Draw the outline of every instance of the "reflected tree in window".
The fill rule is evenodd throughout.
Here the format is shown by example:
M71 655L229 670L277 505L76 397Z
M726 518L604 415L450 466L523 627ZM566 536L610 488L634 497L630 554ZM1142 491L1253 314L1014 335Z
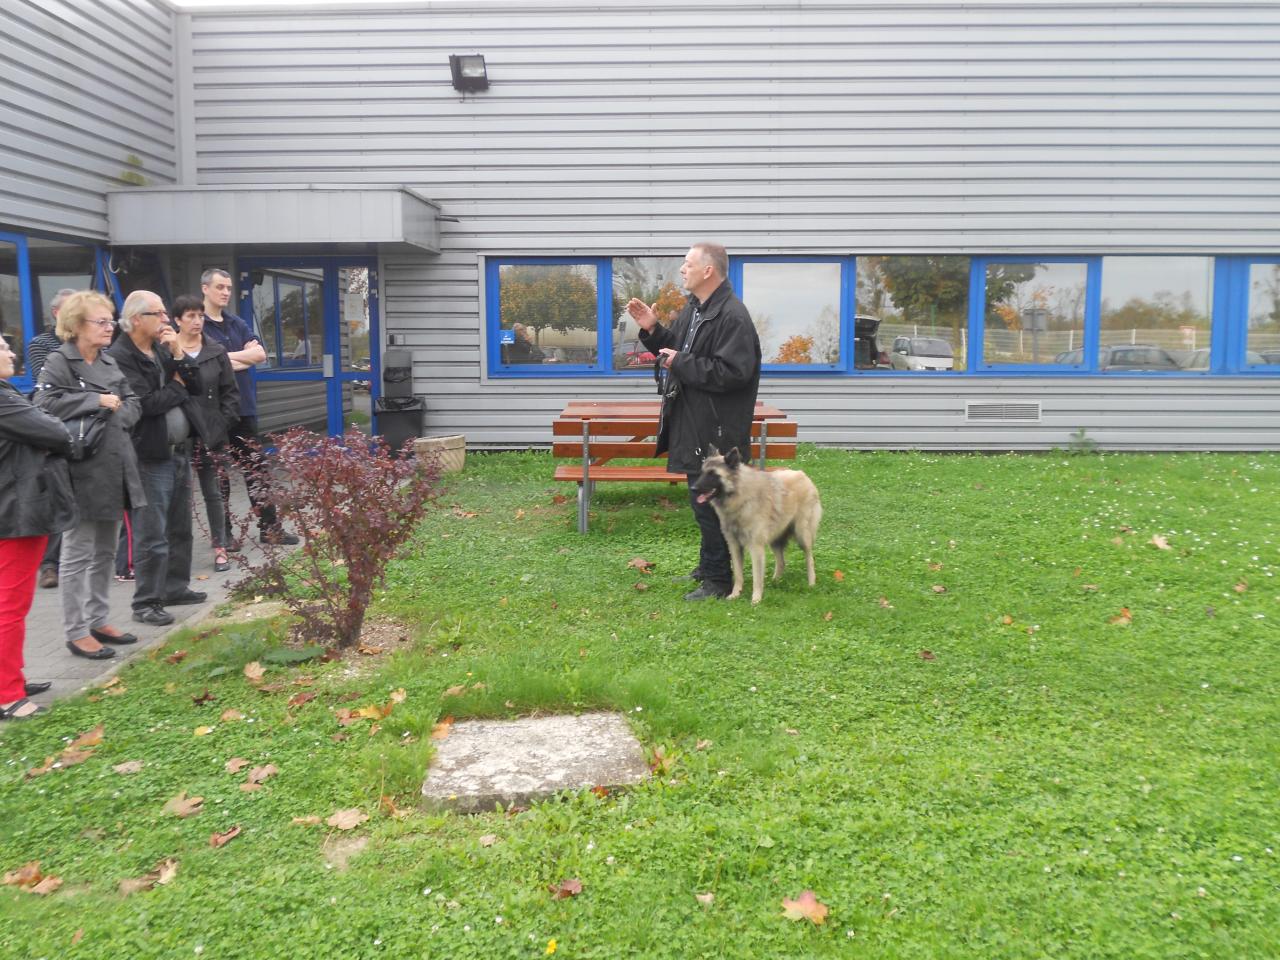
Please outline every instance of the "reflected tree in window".
M596 269L594 265L573 265L513 264L500 267L500 327L505 330L514 329L517 324L527 328L546 363L548 349L564 351L567 359L579 362L594 362L596 355L597 304ZM547 332L554 332L562 336L547 338Z

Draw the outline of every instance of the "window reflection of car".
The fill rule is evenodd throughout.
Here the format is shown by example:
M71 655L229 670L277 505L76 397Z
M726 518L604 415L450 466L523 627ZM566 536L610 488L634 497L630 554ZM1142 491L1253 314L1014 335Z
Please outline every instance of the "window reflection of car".
M614 359L614 369L626 368L649 367L654 363L655 355L646 348L639 339L621 341L615 350Z
M954 369L954 358L952 348L949 342L943 339L934 337L896 337L890 355L890 363L894 370L914 370L937 371Z
M561 347L550 347L543 350L544 355L542 361L545 364L563 363L568 361L568 355L565 349Z
M1173 353L1158 346L1146 344L1131 344L1127 345L1104 345L1099 348L1099 369L1114 371L1172 371L1186 368ZM1083 349L1079 348L1057 354L1053 362L1059 365L1078 366L1083 364Z
M371 357L362 357L351 361L350 367L352 372L371 373L372 369ZM352 381L352 388L357 391L371 392L371 380L365 379Z
M854 348L855 369L867 369L888 368L890 363L888 354L879 348L877 335L881 320L876 316L856 315L855 320L855 341Z
M1184 369L1191 370L1209 370L1210 364L1210 348L1200 348L1189 353L1184 365ZM1272 354L1273 359L1267 360L1267 354L1251 351L1246 351L1245 362L1246 366L1254 366L1280 362L1280 351Z

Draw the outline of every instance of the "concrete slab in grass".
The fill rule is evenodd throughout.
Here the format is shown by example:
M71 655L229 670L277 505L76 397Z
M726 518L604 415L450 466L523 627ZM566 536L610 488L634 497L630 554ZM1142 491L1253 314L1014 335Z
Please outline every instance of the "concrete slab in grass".
M454 724L448 737L440 742L422 790L423 805L469 813L491 810L497 805L525 804L564 791L600 786L615 788L642 782L649 773L641 747L620 714L596 713L579 715L526 718L510 721L464 721Z

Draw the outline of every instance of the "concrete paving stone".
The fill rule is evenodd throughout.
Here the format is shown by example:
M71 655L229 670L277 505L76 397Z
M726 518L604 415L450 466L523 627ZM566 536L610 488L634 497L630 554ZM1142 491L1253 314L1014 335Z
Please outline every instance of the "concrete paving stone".
M496 805L527 804L565 791L599 786L611 789L638 784L649 775L642 748L622 716L614 713L592 713L579 715L524 718L508 721L482 720L457 722L439 745L421 792L424 807L470 813L493 810Z

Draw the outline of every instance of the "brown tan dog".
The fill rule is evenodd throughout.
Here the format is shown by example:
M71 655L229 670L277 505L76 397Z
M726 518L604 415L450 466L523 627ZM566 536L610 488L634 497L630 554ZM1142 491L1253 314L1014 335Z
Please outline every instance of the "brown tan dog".
M809 585L814 586L816 579L812 549L822 512L819 495L816 487L804 472L796 470L759 470L743 463L736 447L722 455L713 447L694 486L699 502L710 502L720 520L721 529L729 549L733 573L733 588L727 599L739 597L744 586L743 549L749 551L752 563L752 604L760 603L763 593L764 548L769 544L775 556L774 580L780 579L785 566L784 549L789 540L795 540L805 552Z

